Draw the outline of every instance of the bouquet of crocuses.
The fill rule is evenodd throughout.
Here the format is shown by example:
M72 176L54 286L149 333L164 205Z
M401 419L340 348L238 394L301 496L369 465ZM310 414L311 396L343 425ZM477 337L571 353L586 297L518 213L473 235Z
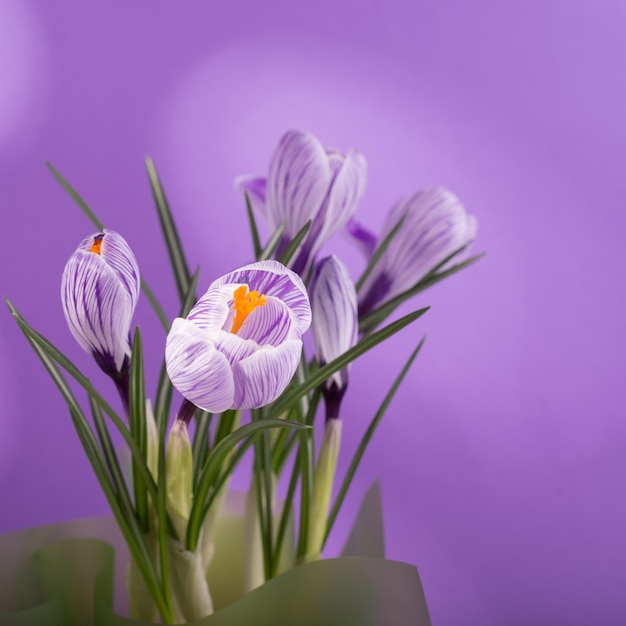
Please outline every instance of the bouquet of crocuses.
M267 177L243 176L235 182L245 197L255 261L213 280L206 290L199 288L199 271L191 273L163 188L151 159L147 160L148 173L179 296L179 316L171 322L141 274L131 248L119 232L106 229L70 184L50 165L50 170L99 230L83 239L68 261L61 279L61 302L71 334L116 386L126 415L120 416L98 390L56 346L31 327L10 302L12 314L64 397L81 442L131 554L126 579L132 618L145 621L184 622L210 615L215 609L206 573L220 547L214 537L233 471L246 453L253 454L253 473L246 498L243 528L244 592L255 589L287 569L318 560L367 445L392 398L423 344L417 345L367 427L344 476L336 489L335 478L342 428L341 408L353 360L424 315L425 307L388 323L387 318L405 301L478 259L467 254L476 233L476 222L453 194L442 188L423 189L397 202L377 237L352 218L365 189L366 159L352 148L345 154L325 149L312 134L291 130L282 138L272 158ZM143 290L168 335L157 391L150 399L146 391L141 330L132 327L133 312ZM333 234L343 229L367 255L366 267L355 284L342 260L333 255L320 258L320 249ZM67 374L87 392L90 420L66 378ZM120 432L126 447L125 455L113 446L109 424ZM262 246L255 215L262 215L271 234ZM302 335L312 330L313 356L305 353ZM170 420L173 389L181 393L182 401ZM325 419L322 441L316 441L314 423ZM285 498L276 498L279 485Z

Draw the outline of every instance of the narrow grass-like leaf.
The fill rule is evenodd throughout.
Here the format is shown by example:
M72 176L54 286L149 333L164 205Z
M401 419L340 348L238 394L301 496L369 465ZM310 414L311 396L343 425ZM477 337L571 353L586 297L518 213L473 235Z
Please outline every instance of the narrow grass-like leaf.
M130 551L144 577L149 590L164 618L169 623L173 623L173 617L170 609L164 602L160 591L158 575L151 559L143 538L132 516L127 517L124 513L115 488L110 476L107 472L94 436L82 411L68 385L55 363L42 348L32 337L25 333L31 346L40 359L67 403L70 410L70 414L82 446L98 480L120 529L126 541Z
M167 247L181 303L183 302L188 291L191 278L189 269L180 240L165 193L152 159L147 156L146 166L151 187L160 222L162 230Z
M114 490L107 477L103 462L99 457L95 457L91 464L95 474L107 500L121 532L125 539L132 557L135 561L142 575L150 593L166 623L173 624L174 620L171 608L165 602L160 587L158 574L142 536L134 532L125 517L115 496ZM92 444L83 423L85 419L74 406L70 406L70 413L82 445L89 457L88 450Z
M188 524L186 542L187 548L193 552L196 548L203 519L202 513L209 489L219 474L220 467L223 461L237 444L252 434L270 428L309 428L303 425L276 419L266 419L244 425L223 439L213 448L201 473L196 490Z
M260 253L259 261L266 260L272 258L277 249L286 228L286 223L284 222L278 226L278 227L271 236L262 252Z
M45 162L48 168L54 177L61 186L75 202L99 231L103 231L105 227L104 224L90 208L84 200L73 187L58 171L50 162ZM142 277L141 280L141 288L149 301L165 330L169 331L169 323L168 319L150 287Z
M288 265L296 251L308 233L312 224L312 220L308 220L289 243L278 259L283 265Z
M298 433L294 432L281 439L286 439L286 443L280 448L276 448L273 460L273 470L276 475L280 477L284 466L288 459L294 446L298 440ZM316 388L309 405L308 411L304 421L305 425L306 424L312 427L319 403L322 396L321 387ZM281 431L281 436L284 434ZM287 431L282 431L286 433Z
M140 329L137 327L134 334L132 348L130 367L129 404L130 409L129 413L130 431L145 462L147 463L147 437L146 414L146 397L143 360L143 353ZM147 488L137 468L137 462L133 460L133 483L136 509L139 522L143 531L147 533L149 524L148 519L148 509Z
M193 441L192 452L194 475L194 488L197 483L201 469L204 465L208 454L209 444L210 426L214 415L205 411L196 411L196 424Z
M211 489L205 504L203 514L203 518L207 513L214 500L224 486L234 470L249 448L254 444L260 433L257 433L250 436L239 445L236 449L227 459L224 466L221 470L217 479Z
M246 208L249 221L254 254L255 259L259 261L262 251L262 247L260 241L259 233L250 198L248 193L246 191L245 196Z
M98 230L103 231L104 227L103 223L89 207L85 201L73 187L58 171L51 163L46 161L46 165L56 180L81 209Z
M271 573L271 561L272 539L268 525L268 520L271 516L271 511L266 510L266 501L264 497L263 465L262 462L262 450L259 439L262 437L257 437L255 441L254 467L253 478L255 482L256 502L260 534L262 544L264 573L264 577L267 581Z
M313 477L314 455L312 437L305 431L300 434L299 460L301 480L300 491L300 521L299 536L297 550L297 556L299 560L305 556L308 543L308 532L310 512L310 501L313 484Z
M298 454L296 456L286 496L283 504L283 508L280 519L275 543L273 548L274 556L274 565L271 577L276 576L280 560L281 552L289 522L289 520L293 506L293 500L299 476L300 461Z
M391 323L378 331L364 337L353 347L329 363L321 367L310 375L308 379L285 393L271 408L272 414L279 415L286 410L299 398L318 386L336 372L347 365L359 356L368 351L389 337L395 334L420 317L430 309L426 307L409 314Z
M425 339L424 337L415 348L386 395L383 401L364 434L354 455L347 471L328 519L324 543L330 532L345 498L347 492L365 451L374 433L400 385L420 351L424 343Z
M408 214L405 214L394 227L377 248L367 265L363 273L355 285L357 292L361 289L366 279L371 273L390 244L402 226Z
M485 255L483 253L473 256L466 260L440 273L436 273L438 268L444 265L453 257L460 253L465 248L461 248L441 263L430 273L419 282L415 286L390 300L386 303L362 317L359 321L359 330L366 333L370 332L392 313L399 305L437 283L474 263Z
M101 448L119 500L121 510L129 523L135 519L133 502L132 503L125 478L123 473L103 415L101 409L93 399L89 396L90 407Z
M140 279L140 287L153 309L166 333L169 332L170 326L170 322L167 315L157 299L153 291L142 276Z
M16 322L31 344L36 346L57 363L73 378L79 383L110 418L128 446L134 461L137 463L137 468L145 481L151 496L156 501L156 487L141 453L129 430L117 414L101 395L97 391L90 382L66 356L62 353L47 339L31 327L19 313L8 299L5 299Z

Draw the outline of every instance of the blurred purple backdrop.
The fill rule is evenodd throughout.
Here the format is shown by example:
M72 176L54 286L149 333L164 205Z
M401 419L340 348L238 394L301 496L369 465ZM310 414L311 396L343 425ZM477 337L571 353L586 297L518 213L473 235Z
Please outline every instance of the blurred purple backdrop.
M59 279L66 259L91 227L43 166L48 158L79 190L108 225L123 232L135 250L143 273L174 315L175 294L143 167L146 153L156 159L192 263L203 265L202 284L251 258L243 203L231 183L237 174L266 171L271 152L285 129L309 129L328 146L361 149L369 161L368 189L360 211L362 221L377 229L393 201L421 186L443 184L455 191L480 222L477 250L489 251L483 262L426 293L413 305L433 305L426 317L355 366L346 411L342 472L362 431L412 346L427 332L427 343L366 457L330 548L338 549L363 491L376 476L382 480L389 557L418 564L436 626L612 625L626 623L626 425L622 383L626 345L624 325L626 88L626 8L622 1L373 1L167 2L149 1L95 3L6 0L0 4L0 93L1 287L34 326L60 345L102 386L106 384L66 331L59 300ZM61 400L7 313L0 316L0 490L0 532L108 511ZM159 359L165 340L145 302L138 311L151 359ZM357 277L362 261L342 238L332 242ZM248 474L242 470L234 483L245 490Z

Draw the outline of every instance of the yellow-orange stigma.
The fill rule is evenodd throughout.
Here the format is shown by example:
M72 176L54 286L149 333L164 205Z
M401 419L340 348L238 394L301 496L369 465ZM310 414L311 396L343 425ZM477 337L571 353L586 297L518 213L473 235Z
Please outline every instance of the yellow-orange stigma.
M99 234L94 237L94 240L92 245L89 251L99 255L101 254L101 250L102 242L104 236L103 234Z
M233 309L235 312L231 332L236 334L241 328L247 317L255 308L266 304L266 295L259 295L258 291L254 291L248 292L248 289L244 284L235 290L233 298Z

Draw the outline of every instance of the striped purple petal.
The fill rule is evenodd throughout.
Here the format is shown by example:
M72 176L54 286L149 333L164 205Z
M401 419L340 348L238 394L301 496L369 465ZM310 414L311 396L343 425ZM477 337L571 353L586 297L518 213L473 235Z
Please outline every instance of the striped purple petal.
M276 261L268 260L247 265L230 273L213 282L209 290L224 284L247 285L251 291L255 290L269 297L275 297L284 303L295 314L302 333L309 329L311 321L311 315L309 299L304 283L297 274Z
M267 209L269 226L275 230L281 223L286 222L285 236L293 237L309 219L314 219L326 196L331 179L331 173L324 148L314 136L297 130L287 131L281 140L271 162L267 182Z
M349 236L357 247L361 250L367 260L371 258L375 252L378 239L374 234L353 218L350 218L346 225L346 231Z
M253 175L236 177L235 182L235 187L239 190L248 194L252 207L262 215L267 217L266 197L267 187L267 178Z
M244 409L255 408L269 404L279 397L293 377L300 361L302 350L302 341L293 339L284 342L280 345L271 349L260 349L251 356L237 363L233 369L236 391L235 408Z
M302 333L309 327L311 319L310 305L304 284L296 274L275 261L265 261L249 265L229 273L214 282L192 310L186 320L176 319L167 340L166 357L167 369L173 384L189 401L211 412L259 407L272 401L280 395L295 373L302 349ZM242 318L232 310L242 305L241 294L234 295L245 286L243 303L247 305L246 295L255 290L265 299Z
M344 353L356 344L358 331L357 299L355 287L344 264L334 255L324 259L317 265L311 290L312 322L312 331L316 357L321 364L329 363ZM333 375L332 380L340 388L344 387L347 381L347 367Z
M66 264L62 277L61 296L64 313L71 333L84 350L93 355L101 368L111 376L123 370L125 360L130 356L130 346L129 335L132 318L139 294L139 272L135 258L127 243L117 232L106 230L84 239Z
M364 313L411 288L421 280L448 257L461 248L467 246L463 253L456 256L439 269L439 272L463 260L469 251L469 244L476 238L477 222L474 216L469 215L456 196L444 188L432 188L419 191L397 203L390 212L379 239L382 242L402 217L407 215L403 225L364 284L359 296L360 313Z
M324 230L320 236L321 240L326 240L333 234L343 228L355 211L365 191L366 171L367 171L365 158L362 154L350 148L344 158L341 154L340 166L335 177L329 193L328 202L325 218ZM330 152L329 159L338 158Z
M214 340L188 320L177 318L173 323L166 341L165 359L168 374L175 388L188 400L197 406L209 412L221 412L232 407L234 396L234 381L231 367L225 355L217 349Z

